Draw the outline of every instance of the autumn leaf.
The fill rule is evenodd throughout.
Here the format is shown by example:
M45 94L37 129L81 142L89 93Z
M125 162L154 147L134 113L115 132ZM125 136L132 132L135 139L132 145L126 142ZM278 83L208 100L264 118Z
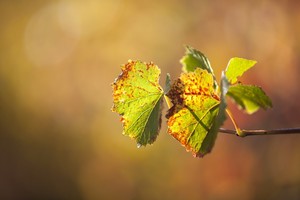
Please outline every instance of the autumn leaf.
M223 71L221 78L220 91L221 89L220 100L221 100L220 104L218 108L219 110L217 115L214 120L213 124L205 139L202 144L200 150L200 155L204 155L212 150L213 147L219 131L219 128L222 126L226 119L226 109L227 105L226 100L226 95L229 89L230 84L229 83Z
M173 83L170 90L166 95L170 98L173 105L166 115L168 119L168 132L182 144L188 151L192 151L194 156L203 156L210 151L215 140L216 136L211 137L205 142L206 146L206 150L202 148L203 143L210 133L215 122L215 120L219 112L219 107L221 102L220 98L214 88L214 80L212 74L207 71L197 67L194 72L184 73ZM217 134L219 126L223 123L223 119L221 123L215 126L212 134Z
M162 107L161 105L163 94L163 90L159 84L160 70L157 66L152 63L144 63L140 61L130 61L122 67L122 72L112 85L113 89L113 106L112 111L119 113L122 117L121 118L123 125L123 134L135 139L139 148L139 146L153 143L157 137L161 126L161 111Z

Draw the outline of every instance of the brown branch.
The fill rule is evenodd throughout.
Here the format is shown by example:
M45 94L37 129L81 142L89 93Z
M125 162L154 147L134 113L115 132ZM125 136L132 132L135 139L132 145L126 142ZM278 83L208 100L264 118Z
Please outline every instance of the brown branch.
M248 136L266 135L271 135L288 134L300 134L300 128L288 128L282 129L264 130L242 130L241 129L242 133L241 135L238 135L236 131L234 130L227 129L223 128L221 128L220 127L219 132L230 134L234 134L243 137Z

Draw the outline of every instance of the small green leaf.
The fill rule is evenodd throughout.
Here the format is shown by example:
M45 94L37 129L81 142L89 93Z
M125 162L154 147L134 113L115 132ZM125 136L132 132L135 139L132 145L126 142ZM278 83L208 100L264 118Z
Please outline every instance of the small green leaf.
M230 85L223 71L222 73L221 82L220 86L221 92L220 98L221 102L219 105L218 110L219 110L217 115L215 119L214 120L213 124L205 139L204 140L200 149L199 155L202 156L203 156L211 151L213 147L219 131L219 128L222 126L226 119L226 109L227 105L226 100L226 95L228 91Z
M181 62L183 66L182 70L185 72L191 72L198 68L204 69L213 74L213 70L212 69L209 61L205 55L199 51L190 46L186 46L186 51L185 56L179 61Z
M122 72L113 84L113 100L114 104L112 110L122 115L121 120L123 123L123 134L135 139L138 143L138 147L142 145L150 144L154 142L159 132L161 124L161 106L163 91L159 83L160 69L152 63L143 63L139 61L129 61L126 65L122 66Z
M229 89L227 95L233 98L236 103L249 114L251 114L255 112L260 108L266 109L272 107L272 103L270 99L265 93L262 89L262 88L257 86L247 85L238 84L236 85L232 85Z
M244 71L245 72L252 67L257 63L257 61L244 59L242 58L236 58L238 57L230 59L230 60L227 66L226 71L226 76L228 80L231 84L235 84L237 82L237 78L243 75Z
M207 140L206 150L202 145L208 134L212 128L219 110L220 100L213 87L214 81L212 75L205 70L198 68L193 72L182 73L179 79L176 80L172 85L170 90L167 95L172 101L173 105L166 115L168 119L168 132L182 144L188 151L192 151L195 156L202 156L211 149L211 142Z

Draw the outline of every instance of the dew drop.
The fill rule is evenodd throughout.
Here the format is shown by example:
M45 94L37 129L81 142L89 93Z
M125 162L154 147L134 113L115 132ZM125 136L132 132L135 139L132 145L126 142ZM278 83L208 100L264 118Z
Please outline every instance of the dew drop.
M137 143L137 148L140 148L142 145L143 144Z

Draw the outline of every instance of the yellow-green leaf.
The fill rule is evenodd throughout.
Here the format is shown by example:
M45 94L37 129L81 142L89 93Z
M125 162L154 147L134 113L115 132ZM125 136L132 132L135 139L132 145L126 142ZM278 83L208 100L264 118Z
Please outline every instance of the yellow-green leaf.
M113 102L114 104L112 110L120 114L123 125L123 134L129 136L137 141L138 146L149 144L154 142L159 132L161 124L161 115L163 90L159 84L160 70L157 66L152 63L144 63L140 61L130 61L122 67L122 72L113 84Z
M210 150L212 146L208 145L208 149L201 149L203 142L212 128L219 110L220 99L213 87L214 81L212 75L205 70L198 68L194 72L184 73L173 83L170 90L167 94L173 104L166 116L168 119L168 132L182 144L188 151L192 151L195 156L202 156ZM214 140L215 136L211 139ZM215 141L209 141L213 143Z
M228 91L230 85L224 73L222 73L220 88L221 90L220 100L221 100L220 104L218 107L218 113L209 132L208 133L201 146L199 153L200 156L202 156L208 153L212 150L213 147L219 131L219 129L223 124L226 119L226 109L227 105L226 100L226 95Z
M243 75L244 71L245 72L255 65L257 62L253 60L249 60L241 58L234 57L236 58L231 58L227 66L226 71L226 76L228 80L231 84L235 84L237 82L237 78Z
M272 103L270 99L265 93L262 89L261 87L250 85L246 85L238 84L236 85L232 85L229 89L227 95L234 99L235 102L243 109L249 114L251 114L255 112L260 108L266 109L272 107Z

